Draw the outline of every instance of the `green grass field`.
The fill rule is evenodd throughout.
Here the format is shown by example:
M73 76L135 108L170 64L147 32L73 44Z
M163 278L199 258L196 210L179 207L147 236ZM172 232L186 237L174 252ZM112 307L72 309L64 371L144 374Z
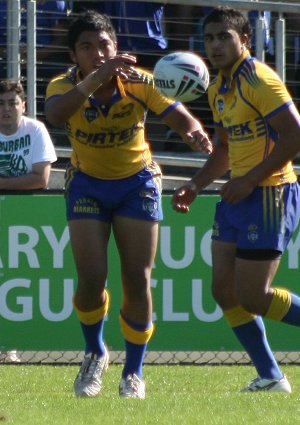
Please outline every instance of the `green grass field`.
M293 387L293 393L289 395L280 393L254 393L240 394L239 390L253 378L254 369L249 366L173 366L145 366L144 371L147 387L146 400L120 399L118 395L118 387L121 370L121 365L111 365L104 378L102 395L92 399L78 399L73 395L72 386L78 367L72 366L0 365L0 422L6 425L113 425L117 424L148 425L156 424L163 425L218 425L271 425L300 424L300 370L298 366L283 366L283 370L287 375Z

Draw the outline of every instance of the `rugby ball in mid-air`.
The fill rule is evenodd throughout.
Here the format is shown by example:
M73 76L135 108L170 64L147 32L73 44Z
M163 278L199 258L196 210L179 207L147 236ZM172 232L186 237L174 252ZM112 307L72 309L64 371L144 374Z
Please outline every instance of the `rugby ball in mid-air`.
M156 87L163 95L185 102L190 102L197 99L207 90L209 83L209 73L206 65L201 56L194 53L186 52L173 52L162 57L156 64L153 71L154 82Z

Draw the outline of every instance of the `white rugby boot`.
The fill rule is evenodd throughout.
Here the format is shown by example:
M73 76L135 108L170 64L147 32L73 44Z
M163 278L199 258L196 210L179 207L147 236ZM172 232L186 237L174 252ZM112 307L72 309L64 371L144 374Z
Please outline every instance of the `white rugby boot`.
M129 374L126 378L122 378L119 387L119 395L124 398L132 398L145 399L145 385L144 381L139 378L136 374Z
M248 386L241 390L241 392L267 391L272 392L281 392L290 393L292 392L290 384L287 379L285 375L280 379L279 380L273 379L268 379L257 377L256 379L252 380Z
M100 357L93 353L89 353L85 355L82 365L74 383L74 387L75 395L79 397L93 397L97 396L100 392L102 385L102 379L105 371L107 370L109 362L109 354L105 348L105 353Z

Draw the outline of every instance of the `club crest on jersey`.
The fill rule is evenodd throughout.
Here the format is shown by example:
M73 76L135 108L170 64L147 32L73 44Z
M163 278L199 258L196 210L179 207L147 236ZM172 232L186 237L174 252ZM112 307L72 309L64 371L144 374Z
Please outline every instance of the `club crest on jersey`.
M224 110L224 103L223 99L218 99L217 102L217 106L218 112L223 112Z
M92 107L90 107L85 109L84 115L88 122L91 122L95 120L99 116L99 112L96 108Z

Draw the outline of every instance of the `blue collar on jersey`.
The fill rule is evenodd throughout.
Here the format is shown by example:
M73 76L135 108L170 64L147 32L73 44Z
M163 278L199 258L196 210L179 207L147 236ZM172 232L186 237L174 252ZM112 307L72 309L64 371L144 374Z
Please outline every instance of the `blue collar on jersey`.
M221 80L219 92L219 94L224 94L230 90L232 83L233 80L237 77L244 65L245 61L248 61L252 59L249 50L245 50L240 57L233 66L231 70L230 83L228 84L225 78L220 71L218 75L218 80Z

